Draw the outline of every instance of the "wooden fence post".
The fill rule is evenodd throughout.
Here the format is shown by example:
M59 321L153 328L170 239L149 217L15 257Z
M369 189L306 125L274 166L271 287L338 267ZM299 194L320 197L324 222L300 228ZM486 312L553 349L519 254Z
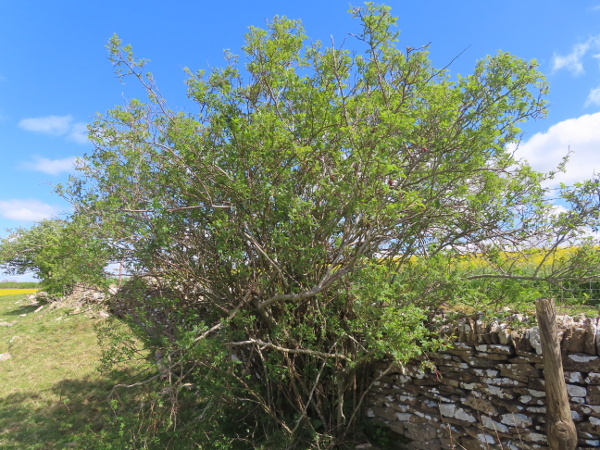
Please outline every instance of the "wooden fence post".
M548 444L551 450L575 450L577 443L577 432L571 414L569 400L566 388L556 322L556 313L553 299L539 298L536 301L536 312L540 333L546 394L547 415L546 422L546 432Z

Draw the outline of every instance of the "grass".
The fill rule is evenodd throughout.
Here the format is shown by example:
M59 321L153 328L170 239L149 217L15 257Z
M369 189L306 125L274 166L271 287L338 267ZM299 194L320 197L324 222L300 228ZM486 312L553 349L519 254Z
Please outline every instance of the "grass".
M53 308L49 305L32 304L24 294L0 296L0 354L10 354L11 358L0 361L0 449L39 449L90 448L78 445L78 437L100 433L114 413L110 405L109 398L114 385L126 376L125 371L102 375L97 370L101 356L101 350L98 344L95 328L103 319L64 308Z
M39 288L40 284L39 282L27 282L7 281L1 281L0 284L0 289L35 289Z

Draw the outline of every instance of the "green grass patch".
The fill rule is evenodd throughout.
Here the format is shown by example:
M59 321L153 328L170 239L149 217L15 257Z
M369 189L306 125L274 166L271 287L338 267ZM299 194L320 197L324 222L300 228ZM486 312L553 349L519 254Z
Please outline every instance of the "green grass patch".
M39 282L26 282L6 281L2 281L4 282L0 282L0 289L39 289Z
M23 294L0 297L0 354L10 354L10 359L0 360L0 449L36 449L91 448L77 443L82 436L93 436L102 432L115 414L110 402L111 394L116 383L127 379L127 370L102 375L97 371L101 357L101 350L98 344L95 328L103 319L84 313L76 313L71 309L33 304Z

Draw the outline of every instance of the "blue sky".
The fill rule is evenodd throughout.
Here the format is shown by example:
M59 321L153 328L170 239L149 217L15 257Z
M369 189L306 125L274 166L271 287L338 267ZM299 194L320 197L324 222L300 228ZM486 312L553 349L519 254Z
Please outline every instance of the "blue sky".
M27 227L46 217L58 217L69 210L69 205L53 193L52 186L66 180L76 158L94 150L85 137L86 127L96 116L140 92L131 80L123 84L114 76L105 47L107 40L115 33L132 45L137 56L150 59L149 68L172 109L186 109L184 66L196 70L222 66L224 48L238 54L249 26L264 26L266 20L277 14L302 20L309 38L328 44L332 40L350 49L354 44L350 33L358 31L358 23L347 14L350 2L334 0L272 1L223 0L219 2L197 0L145 1L0 0L0 237L6 235L6 228ZM477 60L501 50L529 59L536 59L551 85L549 118L529 123L518 153L540 170L551 169L570 148L574 153L567 171L556 181L574 182L600 172L600 0L579 0L575 2L560 0L507 0L500 2L473 0L432 0L420 1L388 0L401 32L400 47L430 45L430 56L435 66L442 67L463 51L450 68L453 73L469 74ZM0 274L0 279L15 279Z

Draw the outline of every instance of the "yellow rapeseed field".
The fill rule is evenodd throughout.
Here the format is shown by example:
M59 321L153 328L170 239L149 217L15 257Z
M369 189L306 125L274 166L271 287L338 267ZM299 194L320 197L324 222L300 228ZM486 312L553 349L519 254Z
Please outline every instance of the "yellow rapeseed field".
M0 289L0 296L12 295L21 294L30 294L39 291L39 289L32 288L34 289Z

